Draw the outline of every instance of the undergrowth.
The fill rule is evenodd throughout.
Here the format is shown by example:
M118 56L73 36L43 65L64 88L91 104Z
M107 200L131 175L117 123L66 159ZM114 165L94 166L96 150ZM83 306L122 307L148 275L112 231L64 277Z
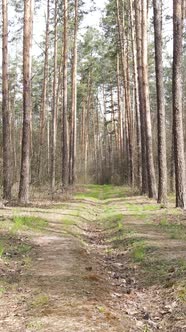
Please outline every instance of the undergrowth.
M39 230L43 230L48 224L49 223L45 220L39 217L31 216L14 216L12 220L13 222L13 224L11 228L11 232L14 233L26 229Z
M167 218L164 218L159 222L158 227L161 229L165 232L168 233L171 239L186 240L186 226L178 221L179 222L175 222L177 223L168 220Z

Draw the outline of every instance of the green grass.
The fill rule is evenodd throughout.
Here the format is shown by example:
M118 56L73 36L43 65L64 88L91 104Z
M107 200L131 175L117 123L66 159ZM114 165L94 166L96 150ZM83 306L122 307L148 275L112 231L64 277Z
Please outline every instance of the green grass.
M158 225L158 227L162 229L164 232L168 233L171 239L186 240L186 226L178 222L177 223L170 221L166 218L163 218Z
M56 210L60 209L61 210L65 209L69 209L69 204L65 203L53 203L53 204L46 206L45 209L48 210L52 209Z
M151 257L151 255L148 255L148 250L147 252L146 259L142 262L141 267L141 271L143 272L143 276L141 278L143 283L146 285L160 284L167 288L171 287L179 281L180 283L180 280L184 280L186 275L186 261L182 259L172 259L166 258L168 259L158 257L156 256ZM169 272L173 271L172 274Z
M90 197L91 200L96 202L99 198L99 196L98 198L96 193L95 195L92 193L88 194L88 193L85 194L81 193L77 193L75 196L75 198L80 199L89 199Z
M134 265L140 277L139 283L142 285L161 285L168 288L176 285L177 281L184 280L186 275L186 261L169 257L160 251L159 241L156 245L154 239L159 238L162 233L167 241L167 237L166 233L168 233L171 239L175 239L186 240L186 226L175 221L184 213L179 209L174 209L172 205L167 208L147 198L134 197L135 195L134 191L126 187L108 185L104 186L89 185L84 187L84 191L78 193L76 197L88 199L97 202L91 204L96 211L95 221L96 221L103 233L103 239L107 247L105 251L105 255L114 255L120 251L125 254L132 267ZM185 301L186 293L185 289L181 289L178 297ZM152 233L152 239L144 234L149 232ZM122 214L123 209L127 211ZM171 219L175 222L168 221ZM144 331L148 331L147 327Z
M66 226L72 226L76 224L74 220L74 217L73 219L69 218L63 218L62 220L62 224Z
M32 302L31 305L32 308L41 308L47 305L48 305L49 301L49 298L47 294L40 294L36 296L35 297Z
M14 216L13 219L13 224L11 230L12 233L16 233L19 231L26 229L39 230L43 230L48 224L49 223L45 220L39 217L29 216Z
M84 186L84 192L77 193L75 196L76 198L83 199L89 198L96 201L99 200L107 200L117 198L126 197L127 195L131 196L133 192L131 188L122 186L104 185L86 185L88 186Z
M186 284L182 285L181 284L178 288L177 292L177 296L180 301L186 303Z
M186 302L186 288L183 288L183 289L179 291L178 296L178 297L182 302Z
M23 243L21 244L17 247L17 249L18 253L22 255L26 255L31 251L32 247L33 246L28 245L30 244Z
M0 296L4 294L6 292L6 288L2 286L0 286Z
M160 208L160 206L156 204L140 204L126 203L125 206L126 207L128 211L139 212L154 211L158 211Z
M23 259L23 263L25 267L26 268L28 268L26 269L30 268L33 262L31 257L27 255L27 257L26 255ZM28 255L28 252L27 253Z
M184 259L180 259L177 261L178 267L178 268L181 274L184 273L186 273L186 260Z
M35 331L40 331L42 329L43 325L44 324L40 321L33 321L29 322L26 326L29 330L30 331L37 332Z
M15 259L16 256L18 258L23 257L28 257L28 255L32 249L32 247L30 244L18 241L16 237L13 237L9 235L5 235L1 240L0 245L0 257L4 259L4 258L9 259Z
M105 213L104 212L100 219L100 220L103 224L107 224L111 226L114 224L117 225L120 223L121 224L122 219L123 221L123 214L119 213L112 211L114 212L108 213L110 214Z
M132 258L135 262L143 262L145 258L147 249L146 244L145 245L144 241L138 241L133 243L131 252Z
M123 238L124 231L123 214L115 212L117 211L113 209L111 209L106 212L103 213L100 219L100 222L103 227L104 225L104 230L106 231L110 229L114 229L114 239L117 240L115 239L121 240L122 236ZM112 240L113 242L113 237Z
M4 244L1 240L0 245L0 259L2 257L5 250L4 245Z
M104 308L106 307L101 306L97 306L97 308L99 312L100 313L104 313L106 309Z

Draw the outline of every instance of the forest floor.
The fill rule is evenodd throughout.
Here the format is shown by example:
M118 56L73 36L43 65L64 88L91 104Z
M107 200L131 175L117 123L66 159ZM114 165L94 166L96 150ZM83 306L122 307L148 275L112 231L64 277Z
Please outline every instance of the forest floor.
M128 188L121 187L88 185L84 187L63 203L56 199L54 203L37 197L29 207L7 207L0 212L0 332L30 332L34 331L49 332L134 332L163 331L172 332L186 331L186 214L175 207L171 196L168 208L163 208L154 201L137 195Z

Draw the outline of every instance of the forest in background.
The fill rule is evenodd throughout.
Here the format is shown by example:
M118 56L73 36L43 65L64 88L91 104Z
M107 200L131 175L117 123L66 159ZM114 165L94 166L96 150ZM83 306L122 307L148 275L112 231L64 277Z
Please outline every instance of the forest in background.
M167 193L176 190L176 206L184 208L186 204L185 187L185 169L184 142L186 137L185 128L185 91L186 87L184 75L186 55L185 50L185 0L174 0L170 4L161 0L112 0L106 1L99 28L88 27L81 32L82 23L87 14L84 1L55 0L39 1L26 0L23 2L2 0L2 144L1 161L3 198L9 201L16 191L21 203L28 203L30 187L46 187L53 198L57 190L66 190L75 183L124 184L139 188L142 194L147 194L151 198L157 198L158 203L167 204ZM34 56L32 52L34 19L40 6L45 6L46 18L46 27L39 46L42 51L41 56ZM164 16L165 6L170 6L171 15ZM167 35L166 27L173 27L173 33ZM7 20L10 11L15 13L11 21Z
M0 283L0 332L24 331L29 332L94 332L180 332L186 330L186 198L185 194L186 84L184 73L186 69L185 34L185 0L106 0L105 5L97 0L23 0L1 0L2 12L2 46L0 78L2 115L0 123Z

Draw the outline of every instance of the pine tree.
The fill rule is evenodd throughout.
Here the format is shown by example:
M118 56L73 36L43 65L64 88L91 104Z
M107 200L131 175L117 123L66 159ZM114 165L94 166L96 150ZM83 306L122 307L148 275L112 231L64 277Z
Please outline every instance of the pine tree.
M22 143L21 166L20 182L19 193L19 199L21 203L26 204L29 202L29 192L30 170L30 135L31 113L31 47L32 25L32 0L24 0L24 20L23 43L23 120L22 139Z
M157 100L158 122L158 165L159 175L158 198L158 203L167 203L167 171L166 148L166 139L165 116L165 100L164 91L163 74L162 43L162 0L153 0L154 16L154 23L155 45L155 55L156 77Z
M11 156L10 127L10 121L9 98L9 89L8 84L9 86L8 77L8 7L7 0L2 0L2 38L2 106L3 128L3 199L11 199L12 174L11 173Z
M186 209L185 177L185 171L184 148L183 128L182 101L182 62L183 40L183 27L182 4L182 0L173 0L173 79L173 124L174 146L175 170L176 194L176 206L182 208Z

